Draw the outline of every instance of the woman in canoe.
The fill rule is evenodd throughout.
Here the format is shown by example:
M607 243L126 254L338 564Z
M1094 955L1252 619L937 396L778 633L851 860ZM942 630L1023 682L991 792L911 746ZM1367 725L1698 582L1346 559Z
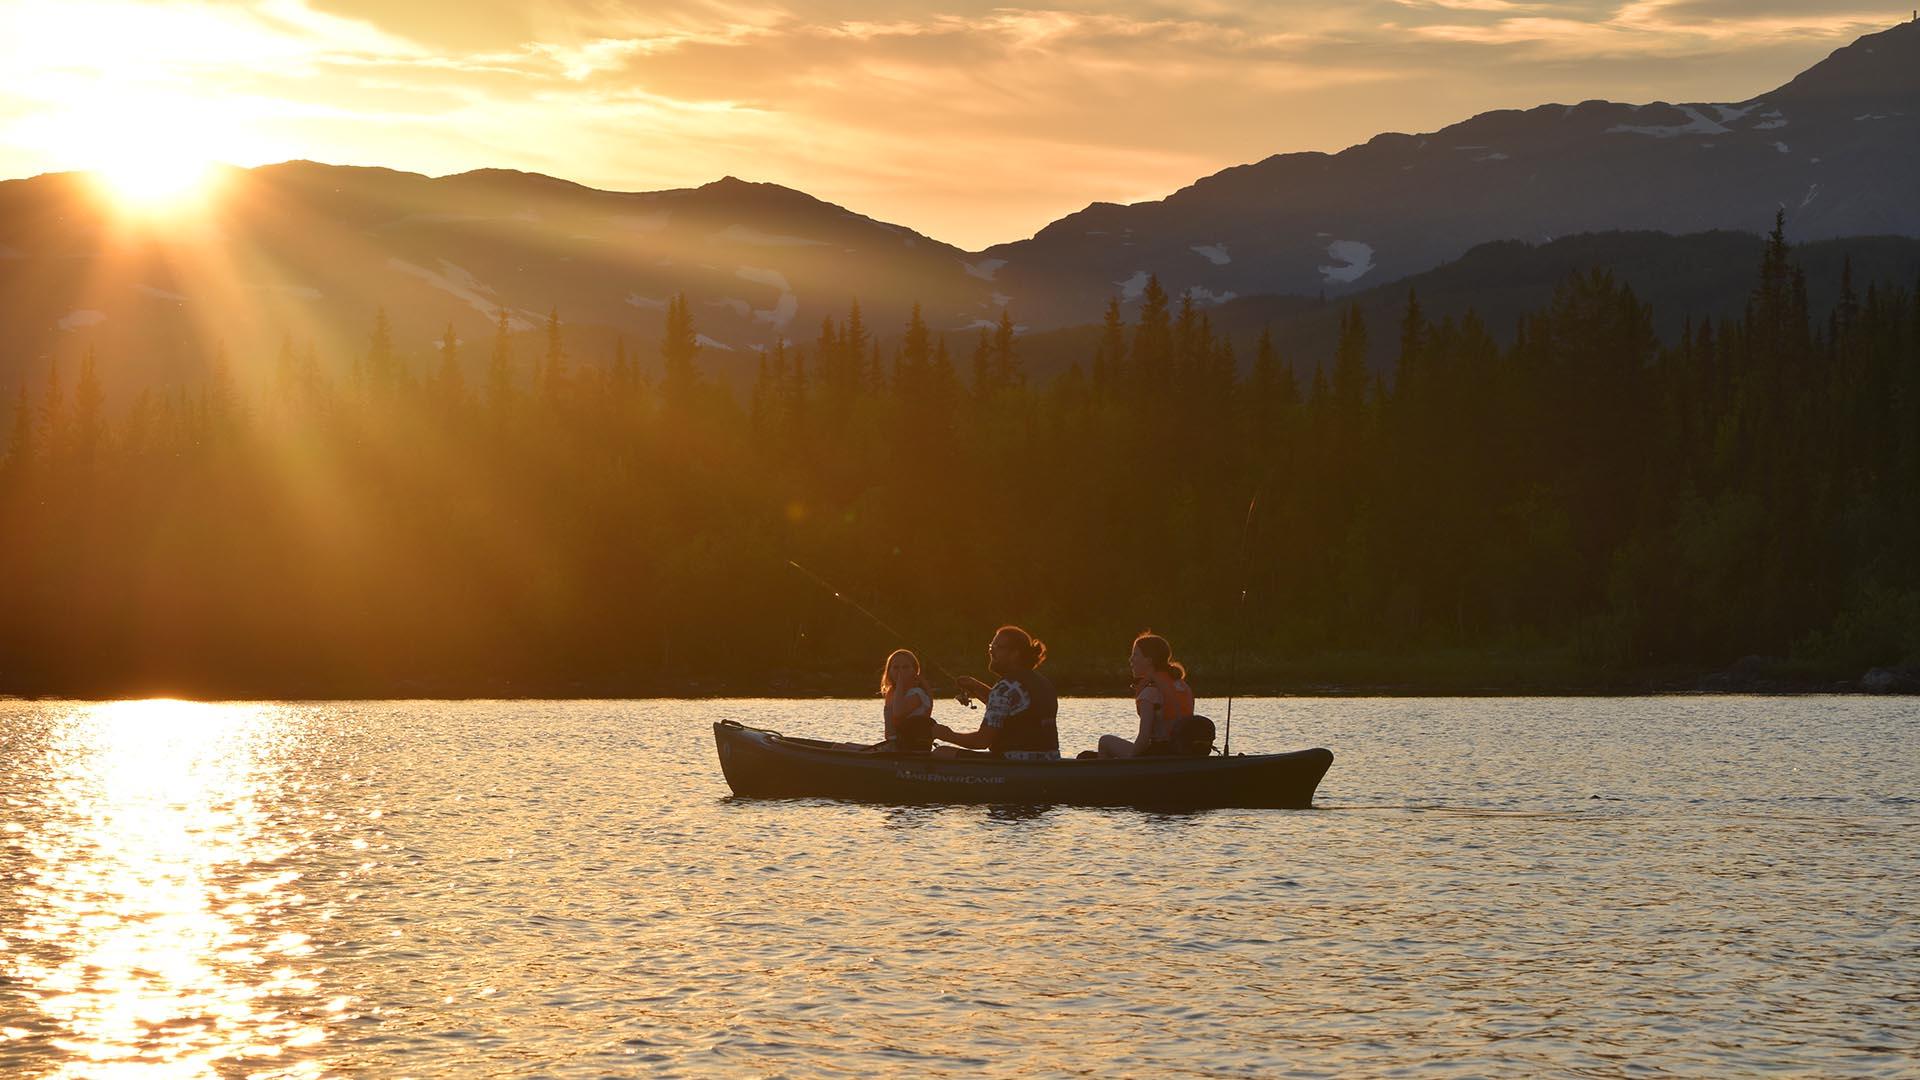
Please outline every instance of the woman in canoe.
M1135 637L1130 655L1129 666L1134 680L1135 702L1139 723L1135 738L1130 740L1113 735L1102 736L1099 742L1099 757L1132 757L1175 753L1175 728L1178 723L1194 715L1194 695L1186 680L1184 667L1172 658L1171 646L1164 637L1146 631Z
M1036 670L1046 657L1045 644L1019 627L1008 625L998 629L989 645L989 667L1000 679L990 687L972 676L962 676L958 681L963 697L985 697L986 707L980 728L973 732L958 733L943 725L934 725L935 736L965 748L990 751L997 756L1020 759L1058 758L1057 695L1050 681Z
M924 752L931 750L934 728L931 716L933 703L931 691L925 682L917 655L908 649L896 649L888 657L883 668L879 691L884 701L883 710L886 744L897 751Z

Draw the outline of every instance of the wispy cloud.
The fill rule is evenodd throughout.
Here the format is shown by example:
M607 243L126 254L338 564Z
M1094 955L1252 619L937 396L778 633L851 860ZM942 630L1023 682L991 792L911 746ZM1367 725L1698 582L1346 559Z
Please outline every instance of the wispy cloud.
M926 3L835 0L807 6L746 0L670 0L636 9L595 0L466 0L458 10L377 0L171 0L8 0L0 9L0 176L66 165L56 146L62 125L93 123L115 95L163 100L219 118L206 135L227 140L223 156L248 163L274 152L439 172L491 165L536 169L607 187L679 187L729 173L786 183L967 245L1015 237L1091 200L1153 197L1228 165L1291 149L1337 149L1382 130L1426 130L1488 108L1597 97L1722 99L1777 83L1887 15L1834 0L1362 0L1132 0L1028 6L972 0Z

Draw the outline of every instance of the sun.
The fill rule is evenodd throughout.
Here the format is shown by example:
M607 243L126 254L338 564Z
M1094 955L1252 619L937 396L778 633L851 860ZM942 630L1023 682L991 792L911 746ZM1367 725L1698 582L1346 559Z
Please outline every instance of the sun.
M104 162L91 170L103 193L118 209L142 215L161 214L193 207L206 199L212 192L216 172L213 160L193 155L156 155L143 157L131 155Z
M216 153L231 152L234 125L217 102L166 91L139 92L125 88L91 87L71 93L63 108L44 112L21 132L67 168L88 174L103 203L120 212L140 216L169 216L197 208L209 199L223 170L216 167Z

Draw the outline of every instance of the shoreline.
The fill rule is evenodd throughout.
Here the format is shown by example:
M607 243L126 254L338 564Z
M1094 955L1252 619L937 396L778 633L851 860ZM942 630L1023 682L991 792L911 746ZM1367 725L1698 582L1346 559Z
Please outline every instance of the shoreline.
M324 685L297 680L271 684L246 680L116 680L102 684L0 684L0 701L72 700L107 701L165 698L207 702L425 700L429 701L662 700L770 699L779 700L861 700L878 697L843 679L823 676L746 680L558 680L526 683L452 680L353 680ZM1449 698L1727 696L1805 697L1810 696L1920 697L1920 675L1911 670L1874 669L1867 677L1847 680L1731 677L1723 672L1688 678L1659 677L1577 680L1353 680L1244 679L1231 695L1235 698ZM1124 699L1128 693L1113 686L1113 681L1065 677L1054 681L1062 697ZM1227 697L1213 682L1201 681L1195 690L1203 702Z

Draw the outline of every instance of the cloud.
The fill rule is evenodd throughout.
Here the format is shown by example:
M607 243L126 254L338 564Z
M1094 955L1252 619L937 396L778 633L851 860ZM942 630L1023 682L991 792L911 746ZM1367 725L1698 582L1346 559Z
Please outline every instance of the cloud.
M1480 111L1558 100L1730 100L1768 89L1886 16L1830 0L1365 0L1333 5L1305 0L1142 0L1026 6L975 0L923 3L829 0L804 6L746 0L674 0L632 7L595 0L281 0L147 4L124 0L9 0L0 7L0 176L57 166L22 118L57 112L80 93L202 104L240 164L260 163L268 153L447 173L485 166L519 167L622 190L690 186L728 173L780 183L974 247L1019 236L1091 201L1158 197L1217 169L1293 149L1337 150L1384 130L1430 130Z

